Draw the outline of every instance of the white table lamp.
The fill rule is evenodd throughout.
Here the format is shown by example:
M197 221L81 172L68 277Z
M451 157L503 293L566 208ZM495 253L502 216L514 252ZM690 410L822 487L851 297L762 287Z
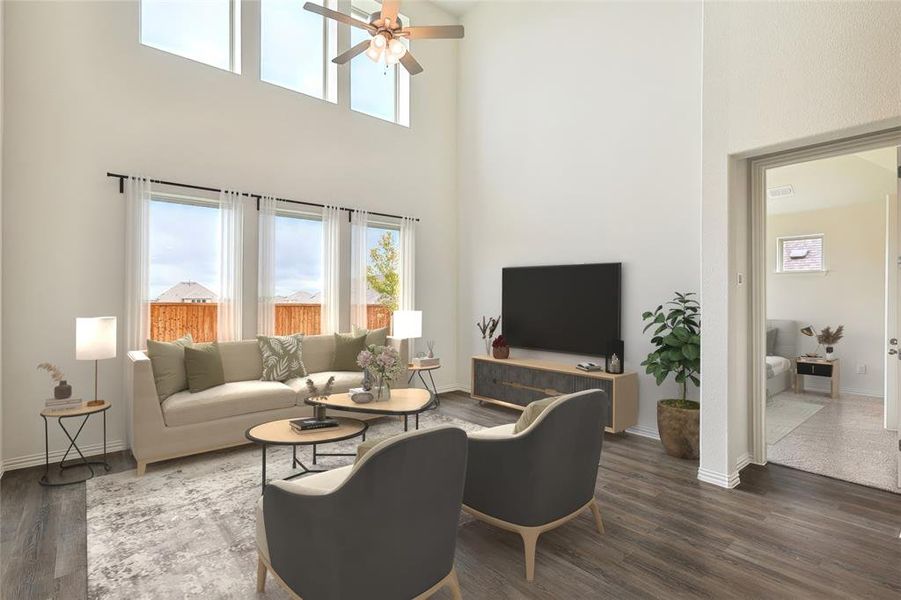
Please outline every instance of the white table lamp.
M413 354L412 340L422 336L422 311L410 310L398 310L393 313L393 337L411 340L410 356L405 358L408 363Z
M116 358L117 352L117 322L116 317L92 317L88 318L76 318L76 360L95 360L95 369L94 378L95 388L94 399L87 404L94 405L100 404L104 401L98 399L98 361L102 359Z

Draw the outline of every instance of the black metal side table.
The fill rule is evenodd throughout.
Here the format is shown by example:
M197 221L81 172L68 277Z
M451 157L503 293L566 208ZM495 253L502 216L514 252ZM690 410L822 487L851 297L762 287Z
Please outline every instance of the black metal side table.
M101 401L102 403L95 405L84 404L77 408L58 410L43 409L40 414L44 422L45 446L45 473L38 482L45 486L63 486L87 481L95 475L93 465L99 465L104 467L106 471L110 470L106 455L106 412L112 405L106 401ZM57 418L59 426L70 442L69 446L59 464L60 472L66 469L77 467L86 466L91 474L81 479L70 481L62 481L54 482L49 479L50 466L49 459L49 449L48 418ZM87 460L77 445L77 439L90 417L101 412L103 423L103 461L91 461ZM64 424L64 419L84 417L73 436ZM81 460L74 459L67 465L66 460L74 448Z

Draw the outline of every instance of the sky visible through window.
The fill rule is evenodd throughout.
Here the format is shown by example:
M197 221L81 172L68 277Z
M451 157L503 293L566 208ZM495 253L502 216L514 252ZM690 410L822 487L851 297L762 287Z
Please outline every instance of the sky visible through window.
M231 68L231 31L230 0L210 0L187 2L180 0L141 0L141 42L146 45L227 70Z
M275 296L287 296L299 291L312 294L322 291L322 222L318 220L283 216L277 216L275 232L276 255L275 262Z
M205 286L215 294L219 295L220 249L219 212L218 208L155 200L151 202L149 237L150 265L149 272L150 298L153 299L180 282L193 281Z
M302 9L302 3L297 0L263 0L261 4L261 80L319 98L324 98L324 48L323 17Z
M383 63L375 63L364 54L360 54L351 61L351 108L356 111L389 121L395 122L395 99L397 70L395 66L388 67ZM353 27L351 31L351 47L371 37L367 31ZM355 13L355 17L359 18L359 14Z

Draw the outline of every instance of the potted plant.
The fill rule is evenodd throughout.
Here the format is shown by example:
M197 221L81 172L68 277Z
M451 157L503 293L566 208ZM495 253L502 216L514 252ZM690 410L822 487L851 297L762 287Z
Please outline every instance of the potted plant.
M487 318L483 315L481 322L477 322L476 325L480 332L485 344L486 351L486 355L491 355L491 349L495 331L500 323L501 317L502 316Z
M830 325L821 330L817 337L818 342L825 347L825 358L828 360L834 360L834 345L838 343L843 337L844 325L840 325L833 331Z
M71 396L72 390L71 386L67 382L63 373L55 365L45 362L38 365L37 369L47 371L52 381L57 384L54 388L54 398L58 400L67 399Z
M509 356L509 347L502 333L492 343L492 348L494 359L507 359Z
M646 372L654 376L659 387L671 374L681 389L681 398L659 400L657 406L658 431L666 453L674 457L698 459L699 454L699 426L700 404L687 398L687 384L700 385L700 305L692 293L676 293L676 297L671 301L643 314L644 332L654 329L651 340L654 349L641 364L646 367Z

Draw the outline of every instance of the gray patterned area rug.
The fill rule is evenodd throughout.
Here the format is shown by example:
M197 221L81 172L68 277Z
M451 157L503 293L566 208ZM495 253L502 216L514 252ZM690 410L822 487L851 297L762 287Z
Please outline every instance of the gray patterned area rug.
M259 599L254 587L257 559L255 544L255 504L261 493L261 449L253 445L150 465L142 478L130 471L95 478L87 482L88 598L168 599L185 598L225 599ZM267 466L270 479L290 474L291 449L276 447L268 450ZM467 431L480 430L480 426L432 412L421 415L420 429L446 424L456 425ZM387 417L370 423L367 437L386 437L402 431L402 421ZM358 438L318 447L321 452L355 452ZM323 457L318 460L319 466L326 468L350 464L354 457ZM287 598L287 594L270 580L265 597L273 599ZM299 446L298 457L311 467L311 449Z

